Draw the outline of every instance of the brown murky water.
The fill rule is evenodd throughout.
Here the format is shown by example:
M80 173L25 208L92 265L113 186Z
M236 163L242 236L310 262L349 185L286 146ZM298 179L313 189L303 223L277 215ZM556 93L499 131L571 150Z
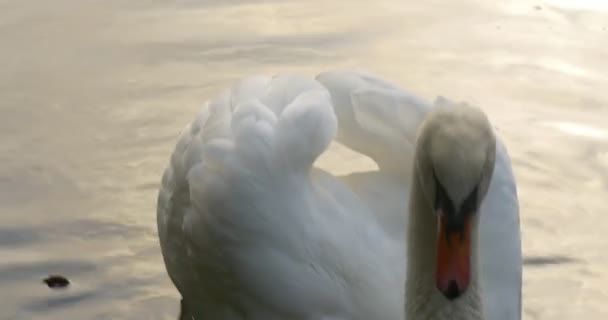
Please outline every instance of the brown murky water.
M157 183L177 134L206 98L240 77L255 73L300 72L312 74L329 69L354 68L373 72L430 98L439 94L483 106L495 122L512 155L519 184L525 256L524 315L526 319L608 319L608 223L606 219L608 179L608 6L603 0L515 0L502 5L495 1L309 0L272 1L144 0L0 0L0 277L0 319L176 319L179 298L165 273L156 237L155 208ZM49 273L65 274L73 282L68 289L52 291L41 282ZM355 169L358 160L353 158L352 168L338 168L343 162L326 164L340 171Z

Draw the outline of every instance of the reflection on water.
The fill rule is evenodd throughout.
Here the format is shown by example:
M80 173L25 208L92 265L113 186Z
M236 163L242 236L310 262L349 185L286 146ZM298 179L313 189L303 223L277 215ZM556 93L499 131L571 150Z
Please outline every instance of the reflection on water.
M176 319L180 299L166 276L156 237L155 216L156 187L177 133L206 98L240 77L254 73L299 72L311 74L327 69L356 68L379 74L429 98L438 94L484 106L511 150L521 197L525 266L524 311L526 319L607 319L608 243L601 238L608 233L603 196L608 188L608 96L607 89L608 17L605 1L519 0L502 3L472 0L455 2L378 0L371 2L299 0L287 1L223 1L95 0L18 1L0 0L0 61L0 182L0 319ZM326 165L349 163L354 171L370 164L337 148ZM72 283L67 290L49 290L40 281L50 274L66 275Z

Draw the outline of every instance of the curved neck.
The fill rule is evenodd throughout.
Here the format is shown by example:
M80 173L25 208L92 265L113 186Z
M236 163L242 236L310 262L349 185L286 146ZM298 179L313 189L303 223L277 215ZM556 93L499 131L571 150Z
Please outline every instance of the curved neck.
M445 298L437 289L434 274L436 267L436 234L437 224L435 215L425 198L417 176L413 173L409 207L407 253L407 276L405 292L406 300L405 311L407 320L425 319L430 320L482 320L483 316L478 283L477 242L477 224L475 223L472 230L471 271L472 277L469 287L464 295L452 301Z

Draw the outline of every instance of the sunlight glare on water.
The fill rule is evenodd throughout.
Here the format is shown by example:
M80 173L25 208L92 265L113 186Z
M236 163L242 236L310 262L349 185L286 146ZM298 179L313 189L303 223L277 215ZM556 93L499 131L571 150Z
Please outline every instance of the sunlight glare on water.
M604 139L608 138L608 130L604 129L597 128L583 124L579 123L563 122L546 122L545 125L555 128L565 133L577 136L585 137L595 139Z
M604 0L547 0L546 2L553 5L568 9L585 10L595 10L608 11L608 2Z

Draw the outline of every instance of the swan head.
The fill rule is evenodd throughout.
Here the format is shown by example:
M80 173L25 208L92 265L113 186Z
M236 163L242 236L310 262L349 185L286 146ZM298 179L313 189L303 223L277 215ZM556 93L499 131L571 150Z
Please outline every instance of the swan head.
M437 108L428 114L419 132L416 156L417 174L426 201L436 221L435 238L435 279L437 288L448 300L454 300L467 291L471 278L472 253L475 249L477 224L480 206L488 190L494 167L496 143L491 124L486 116L480 109L463 104L451 104L446 106Z

